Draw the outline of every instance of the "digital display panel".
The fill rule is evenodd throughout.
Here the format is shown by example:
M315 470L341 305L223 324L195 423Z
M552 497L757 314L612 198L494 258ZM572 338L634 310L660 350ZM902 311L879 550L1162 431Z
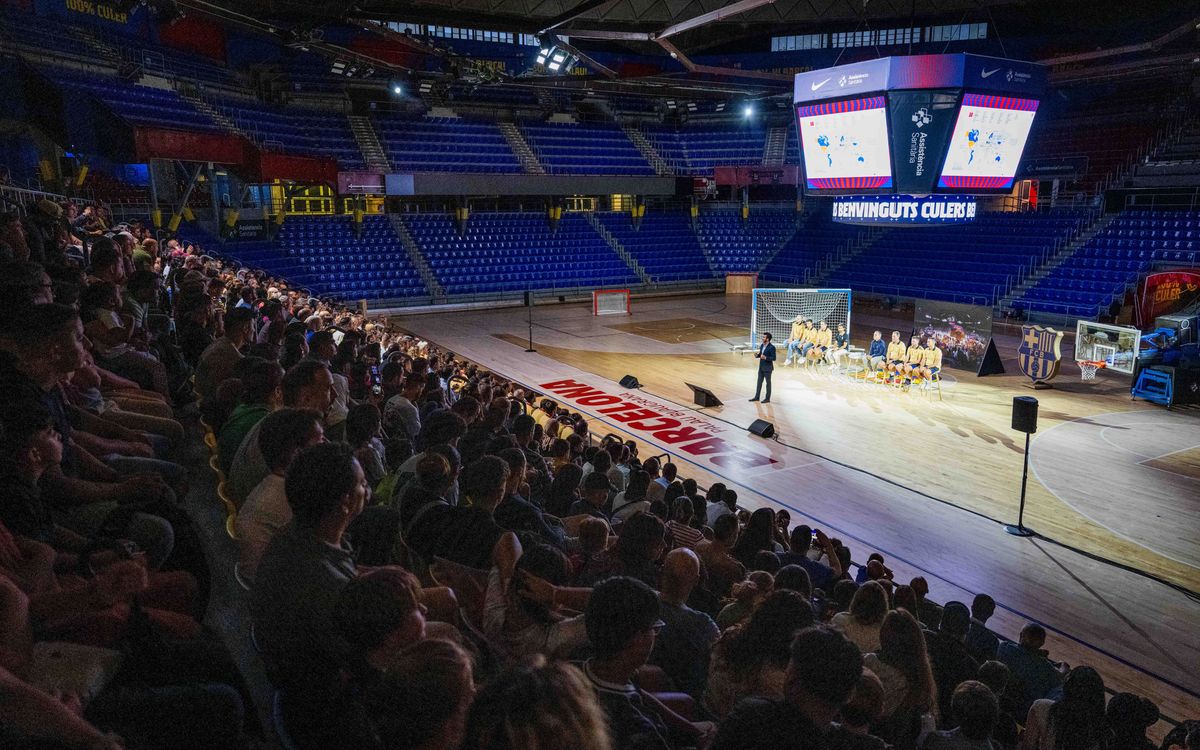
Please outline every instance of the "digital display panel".
M797 107L797 120L804 161L806 186L814 190L873 190L890 189L893 185L886 105L884 96L871 97Z
M938 188L953 190L1002 190L1011 188L1030 132L1038 105L1038 100L968 93L964 95L938 182Z

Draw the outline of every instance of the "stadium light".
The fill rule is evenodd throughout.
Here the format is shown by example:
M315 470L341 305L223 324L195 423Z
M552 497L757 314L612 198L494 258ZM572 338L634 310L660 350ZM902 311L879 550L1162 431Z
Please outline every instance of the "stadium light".
M752 118L755 113L755 109L753 104L746 104L743 110L743 116L746 118Z

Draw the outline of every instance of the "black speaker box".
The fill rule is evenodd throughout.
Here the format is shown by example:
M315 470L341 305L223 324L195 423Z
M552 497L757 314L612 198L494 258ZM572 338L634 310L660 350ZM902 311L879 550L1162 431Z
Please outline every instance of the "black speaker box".
M773 424L765 420L757 419L749 426L748 430L757 436L765 438L770 438L774 436L775 430Z
M641 385L635 376L626 374L619 382L623 388L640 388Z
M1038 402L1036 398L1028 396L1013 397L1012 429L1029 434L1036 433L1038 417Z

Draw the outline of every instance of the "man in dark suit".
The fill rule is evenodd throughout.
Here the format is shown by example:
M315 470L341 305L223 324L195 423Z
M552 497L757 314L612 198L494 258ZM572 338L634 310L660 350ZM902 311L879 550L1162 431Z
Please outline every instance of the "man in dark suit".
M776 347L771 343L772 334L764 331L759 349L754 356L759 362L758 376L755 395L750 401L755 402L760 400L760 395L764 381L766 385L766 397L762 399L762 403L769 403L771 395L771 380L776 358Z

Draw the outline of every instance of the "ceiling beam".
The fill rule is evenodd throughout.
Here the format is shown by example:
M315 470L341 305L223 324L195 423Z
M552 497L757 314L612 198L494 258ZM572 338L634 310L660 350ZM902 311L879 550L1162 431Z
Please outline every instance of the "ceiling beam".
M664 38L701 26L752 10L761 6L774 3L776 0L739 0L739 1L670 26L657 33L657 37Z
M565 24L584 14L602 7L614 2L614 0L584 0L577 5L564 13L545 20L544 25L538 32L540 34L545 33Z

